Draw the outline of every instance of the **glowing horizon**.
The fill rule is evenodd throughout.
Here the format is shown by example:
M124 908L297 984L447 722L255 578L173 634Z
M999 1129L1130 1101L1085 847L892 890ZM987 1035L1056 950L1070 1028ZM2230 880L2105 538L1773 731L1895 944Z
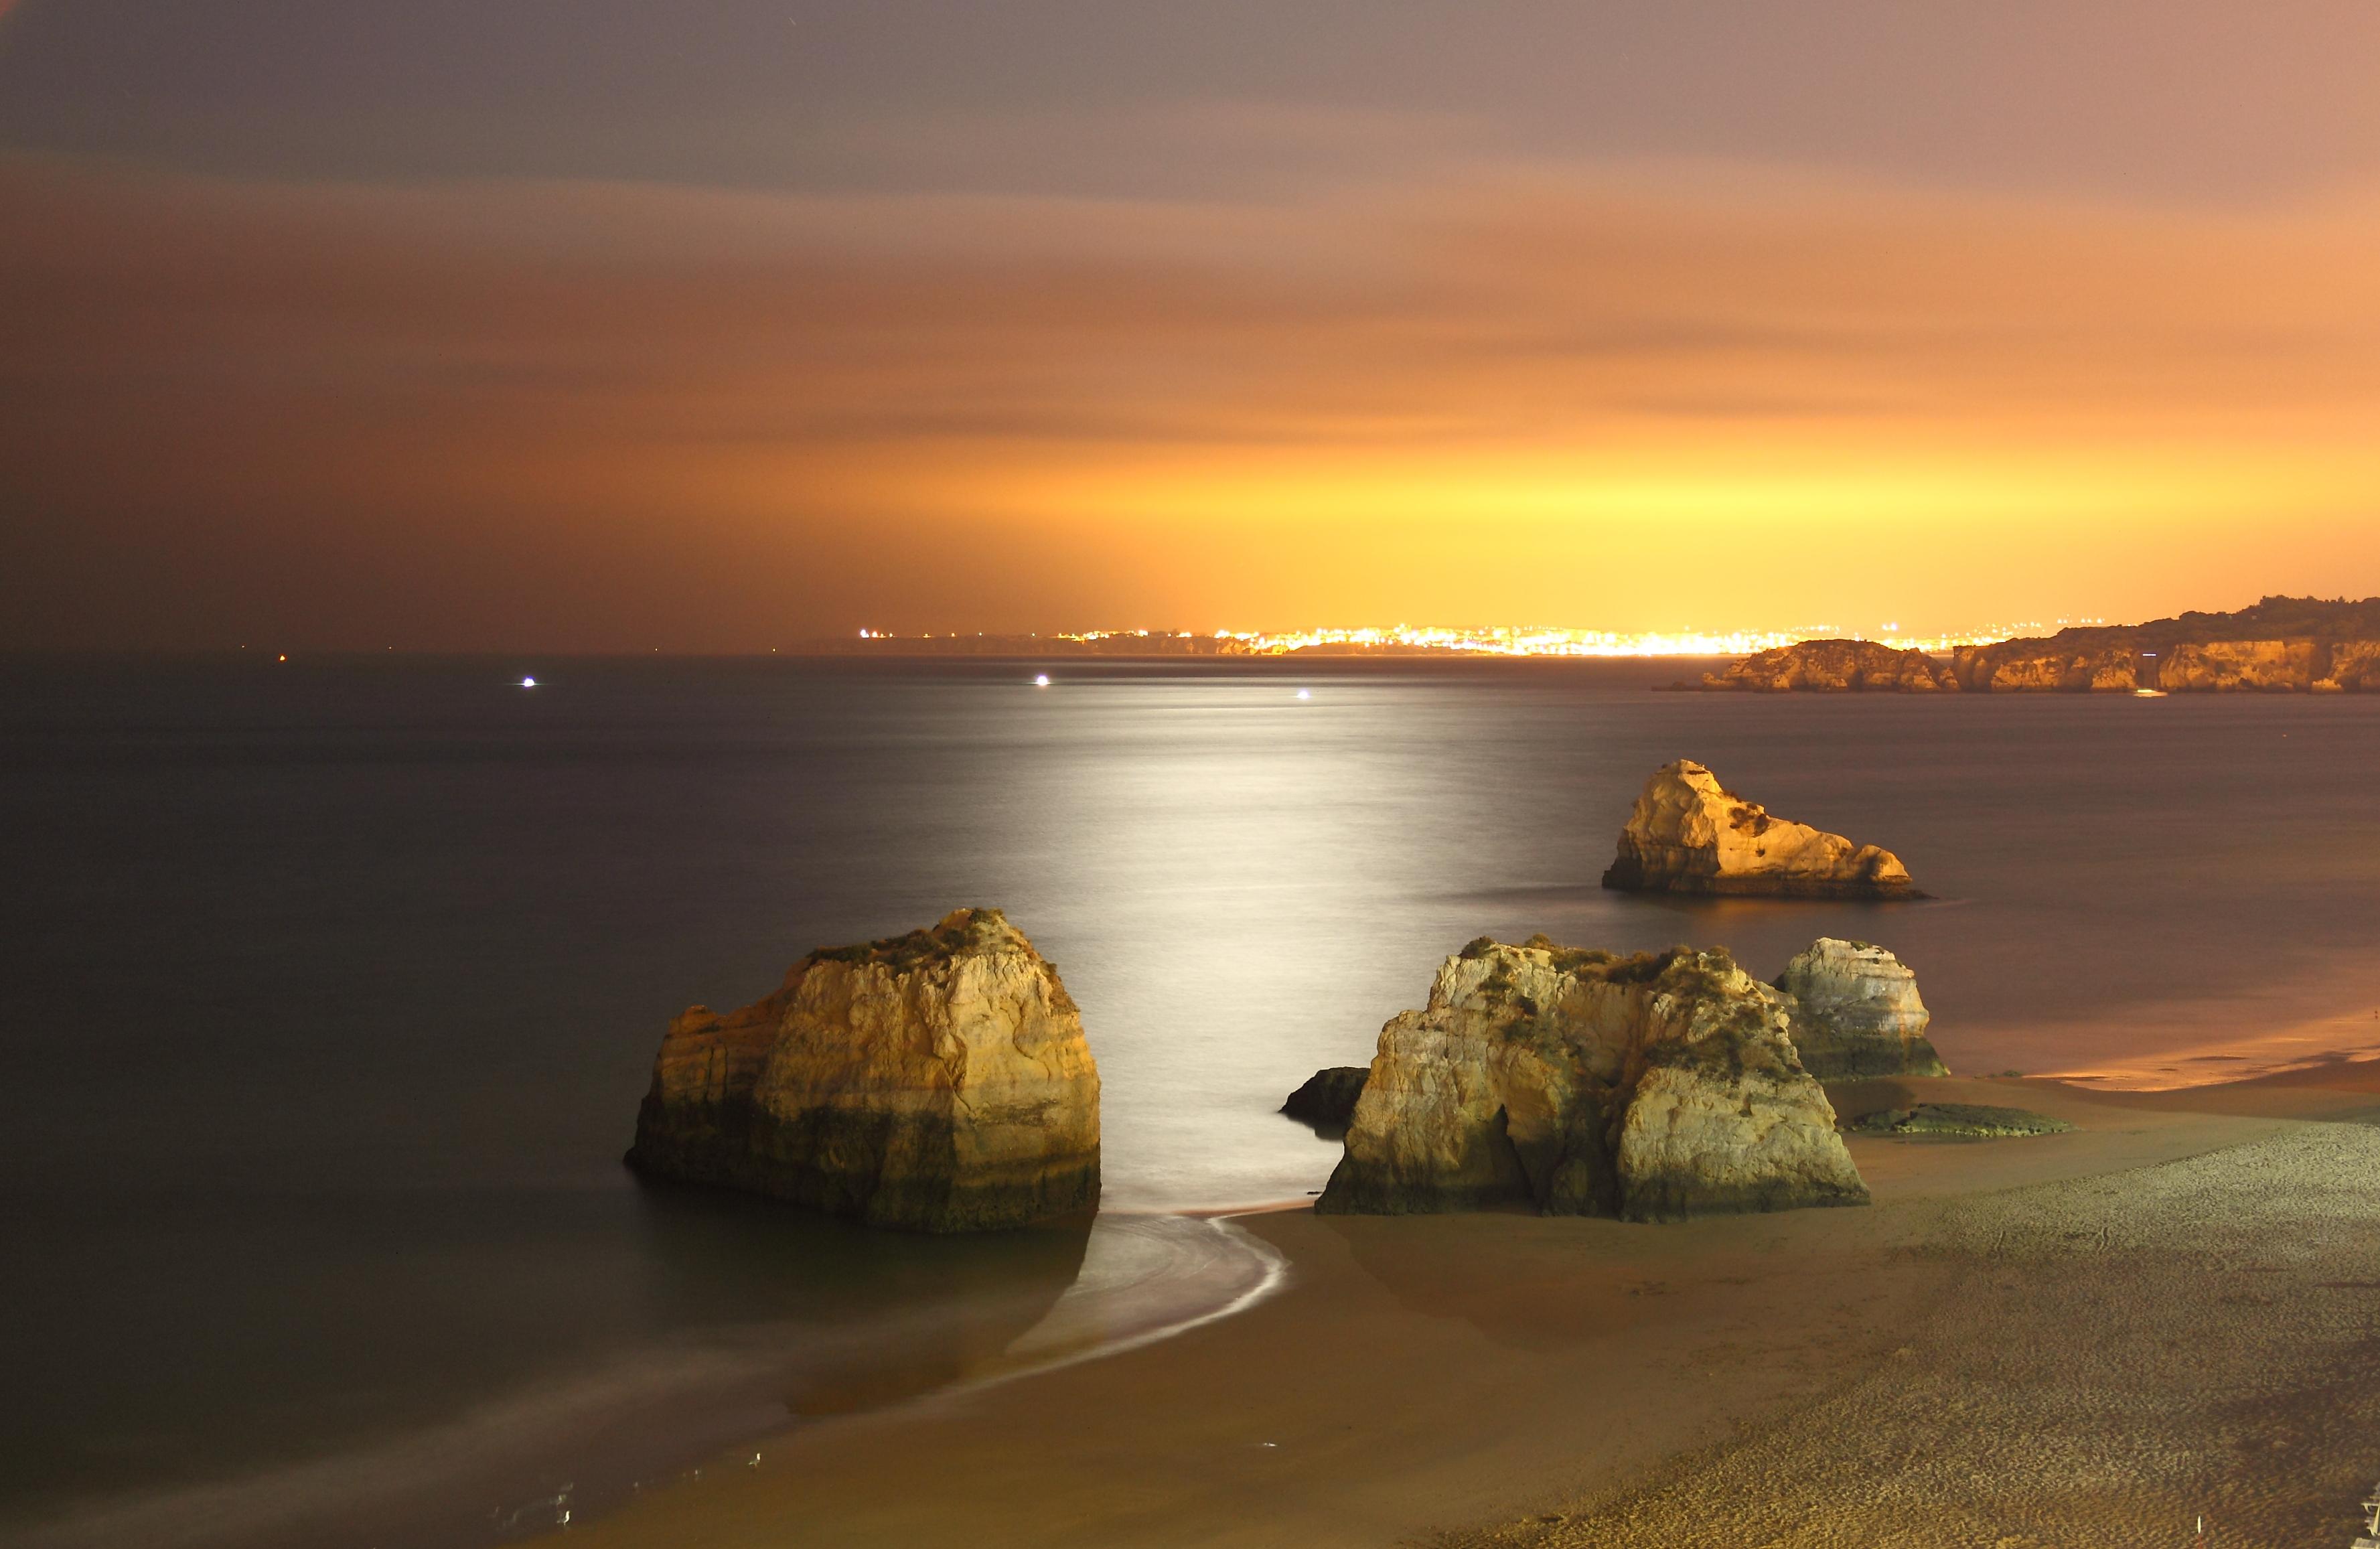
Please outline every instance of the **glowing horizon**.
M1890 628L1873 634L1821 623L1783 631L1700 630L1685 627L1667 631L1628 632L1535 625L1467 626L1411 624L1305 627L1270 630L1220 628L1207 632L1144 629L1084 629L1050 632L926 631L911 634L862 627L856 634L861 641L885 642L977 639L1012 640L1042 639L1085 645L1132 639L1152 641L1151 650L1162 650L1164 641L1191 641L1226 648L1227 654L1280 655L1332 647L1441 651L1498 656L1620 658L1742 656L1812 640L1852 639L1933 654L2079 625L2105 624L2105 618L2090 617L2044 624L2037 620L1932 635L1905 634Z
M1746 7L1737 30L1549 7L1468 7L1452 34L1506 36L1497 67L1439 89L1382 37L1352 38L1293 6L1248 11L1288 72L1259 90L1182 52L1178 16L1135 10L1082 56L1003 40L1087 37L1088 13L980 26L952 6L949 67L1000 103L914 94L918 55L946 40L860 6L788 16L737 0L673 23L703 68L652 80L647 21L601 6L564 29L535 6L384 29L363 11L193 0L170 30L109 20L109 7L18 6L0 45L0 288L11 296L0 393L0 510L24 536L0 574L0 645L224 645L265 635L307 647L748 650L870 626L1053 633L1082 620L1576 620L1637 636L1694 618L1772 635L1814 617L1882 619L1941 638L1989 619L2236 608L2265 593L2380 592L2380 100L2348 65L2380 45L2380 14L2274 21L2203 59L2177 23L2156 43L2190 56L2114 97L2044 67L2033 29L1950 30L1963 68L2064 127L2034 145L1985 97L1910 103L1856 65L1879 31L1849 0L1806 8L1783 34L1850 41L1826 114L1766 67L1781 22ZM1624 56L1614 92L1655 72L1681 93L1603 111L1577 79ZM1937 21L1909 12L1902 69L1945 67ZM388 119L323 96L370 58ZM501 40L536 79L456 71ZM2237 101L2162 85L2247 65ZM1709 99L1714 48L1742 69Z

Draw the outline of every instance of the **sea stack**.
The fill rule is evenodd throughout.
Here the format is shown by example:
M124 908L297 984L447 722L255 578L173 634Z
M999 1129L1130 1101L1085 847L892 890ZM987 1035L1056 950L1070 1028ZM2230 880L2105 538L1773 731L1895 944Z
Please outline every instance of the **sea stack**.
M673 1022L662 1042L628 1161L650 1175L750 1191L871 1224L938 1232L999 1229L1095 1209L1099 1192L1099 1081L1076 1010L1054 969L997 909L960 909L925 931L805 956L770 998L725 1016L695 1005Z
M1706 1215L1867 1203L1868 1193L1841 1141L1826 1092L1801 1064L1789 1031L1791 1006L1782 993L1743 973L1722 949L1628 956L1563 948L1537 936L1519 947L1479 938L1440 966L1424 1010L1402 1013L1385 1025L1337 1168L1317 1207L1329 1213L1400 1214L1532 1204L1542 1213L1664 1221Z
M1646 782L1621 833L1615 861L1602 877L1602 886L1618 890L1835 899L1886 899L1915 896L1908 871L1897 856L1888 851L1770 816L1762 806L1727 792L1708 768L1682 758L1658 770Z
M1914 974L1889 950L1865 943L1822 938L1791 962L1776 985L1796 1002L1791 1035L1803 1066L1822 1082L1887 1076L1945 1076L1949 1073L1925 1035L1931 1018L1919 995Z

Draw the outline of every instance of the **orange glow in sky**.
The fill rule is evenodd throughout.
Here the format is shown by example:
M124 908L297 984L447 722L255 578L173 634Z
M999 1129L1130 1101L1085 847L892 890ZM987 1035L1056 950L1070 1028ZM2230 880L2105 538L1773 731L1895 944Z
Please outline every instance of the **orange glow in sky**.
M0 382L0 492L24 537L3 600L14 644L212 644L261 631L305 645L759 649L856 628L1057 632L1129 618L1174 629L1434 621L1618 630L1782 630L1816 616L1937 634L1996 618L2233 607L2266 591L2380 592L2380 198L2340 187L2250 201L1974 190L1735 161L1475 159L1405 178L1205 198L701 188L585 177L392 181L224 175L26 153L0 156L7 371Z

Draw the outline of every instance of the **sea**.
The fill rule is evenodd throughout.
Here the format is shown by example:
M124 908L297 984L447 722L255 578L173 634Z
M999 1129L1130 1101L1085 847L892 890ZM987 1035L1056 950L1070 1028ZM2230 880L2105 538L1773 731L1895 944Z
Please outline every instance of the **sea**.
M2135 1087L2191 1085L2380 1049L2380 697L1743 696L1665 692L1711 662L1394 660L1084 661L328 657L0 660L0 1537L28 1544L494 1545L593 1515L799 1425L1098 1354L1246 1307L1296 1273L1223 1217L1319 1191L1339 1147L1276 1110L1315 1069L1367 1061L1383 1021L1423 1001L1436 964L1478 935L1630 950L1719 944L1764 977L1820 935L1883 943L1913 966L1949 1064ZM1060 968L1103 1075L1104 1204L1091 1227L952 1239L869 1231L743 1197L641 1183L620 1164L663 1026L683 1007L759 999L805 950L912 930L961 905L999 905ZM1928 898L1893 903L1695 902L1609 894L1597 880L1645 776L1687 756L1776 813L1896 850Z

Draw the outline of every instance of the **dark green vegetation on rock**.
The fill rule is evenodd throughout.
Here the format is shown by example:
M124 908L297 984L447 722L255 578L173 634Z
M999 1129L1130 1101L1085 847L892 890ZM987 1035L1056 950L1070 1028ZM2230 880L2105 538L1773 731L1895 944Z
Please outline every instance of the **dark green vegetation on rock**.
M1865 1135L1994 1138L2030 1136L2071 1131L2076 1126L2063 1120L2020 1108L1980 1105L1920 1103L1910 1107L1883 1109L1864 1115L1849 1127L1849 1132Z

